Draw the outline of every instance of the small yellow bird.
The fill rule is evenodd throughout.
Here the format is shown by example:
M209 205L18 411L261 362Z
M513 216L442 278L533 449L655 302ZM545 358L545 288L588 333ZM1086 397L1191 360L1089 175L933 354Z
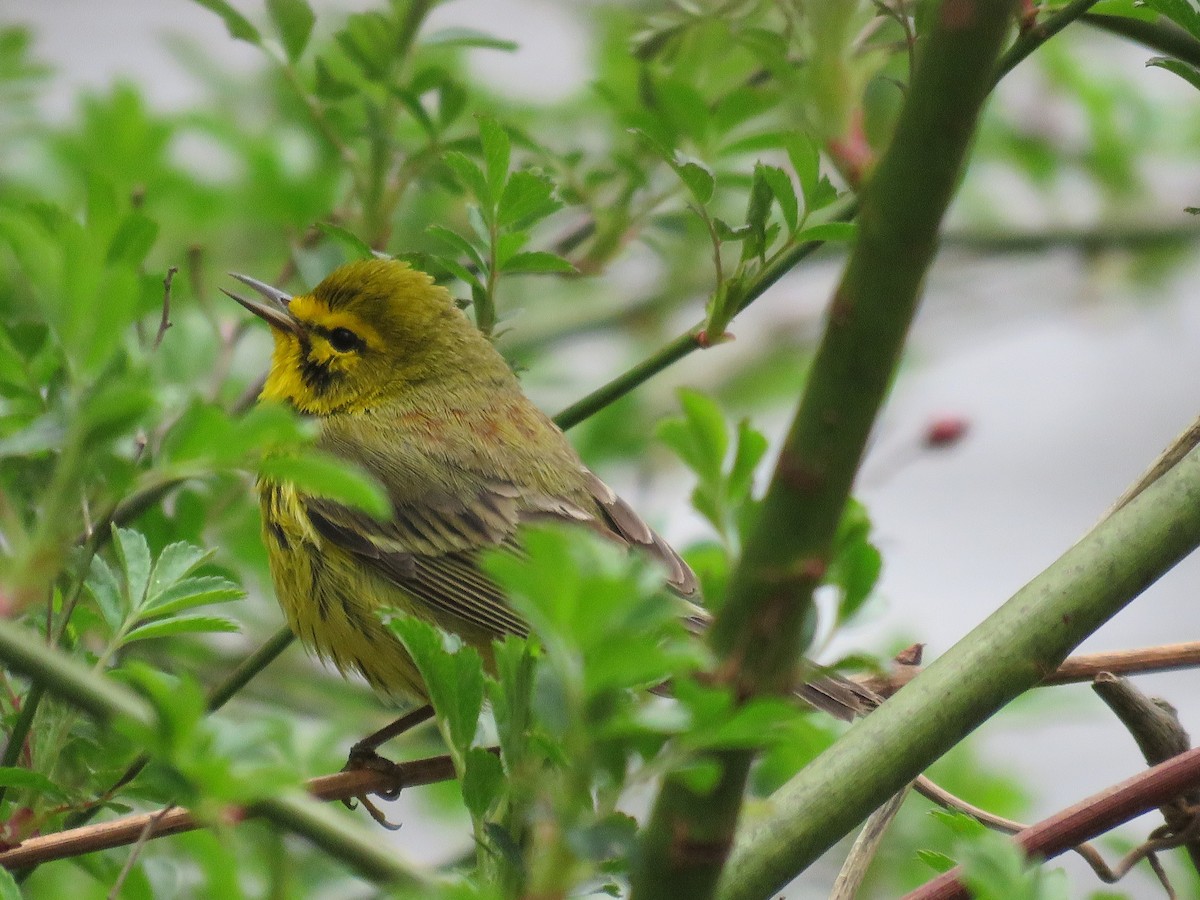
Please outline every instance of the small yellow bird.
M320 422L319 447L370 472L385 491L393 511L387 522L328 499L305 495L289 483L265 479L258 484L265 542L277 596L293 631L303 642L343 671L356 670L379 692L423 701L428 695L412 659L378 614L386 607L419 617L462 637L489 658L493 639L527 632L526 623L511 609L502 590L476 566L482 548L516 546L518 528L526 522L563 521L587 527L610 539L648 552L665 566L667 585L684 598L697 593L696 576L678 554L580 460L560 429L528 400L504 359L432 278L400 261L374 258L340 266L310 292L294 297L252 278L233 275L263 296L264 302L228 295L271 325L275 348L261 399L284 402Z

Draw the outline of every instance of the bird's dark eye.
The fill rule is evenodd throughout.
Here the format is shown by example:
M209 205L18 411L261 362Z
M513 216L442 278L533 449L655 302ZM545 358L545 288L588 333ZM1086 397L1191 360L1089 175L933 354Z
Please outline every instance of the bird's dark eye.
M352 350L359 349L363 343L362 339L354 332L347 328L343 327L339 327L329 332L329 342L334 349L339 352L348 352Z

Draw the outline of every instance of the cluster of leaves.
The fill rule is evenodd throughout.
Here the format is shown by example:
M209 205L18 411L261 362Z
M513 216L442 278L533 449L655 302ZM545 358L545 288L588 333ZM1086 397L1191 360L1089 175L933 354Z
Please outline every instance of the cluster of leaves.
M685 305L711 342L814 241L848 241L848 197L887 138L928 3L917 3L912 21L885 4L856 2L673 4L648 18L621 5L588 10L597 42L594 86L561 104L516 103L470 73L470 53L513 51L514 43L469 29L426 29L431 2L390 0L321 29L308 0L269 0L259 21L228 0L196 0L271 62L253 86L210 71L211 101L199 109L155 114L131 85L82 98L76 121L52 127L34 111L44 72L23 29L0 29L0 141L26 152L0 153L0 594L3 612L76 661L136 687L157 709L160 728L104 730L7 672L0 707L8 741L0 769L0 814L8 843L80 820L95 809L188 802L218 817L220 803L244 803L340 763L336 742L364 731L361 716L376 703L361 689L292 664L228 719L210 715L203 690L230 669L228 631L242 630L247 648L280 619L269 600L250 476L273 475L377 513L385 509L376 486L312 447L313 428L282 408L250 405L267 356L267 337L213 302L213 275L232 268L312 284L346 257L392 252L466 286L479 327L490 334L522 304L532 312L508 338L531 366L577 334L605 330L629 348L660 341ZM705 749L753 746L765 751L756 786L767 792L828 743L831 733L780 701L746 705L689 677L709 662L651 572L575 535L531 532L528 565L500 556L489 564L538 634L536 647L514 639L480 654L407 619L392 623L429 682L479 851L476 877L448 890L470 895L615 885L624 874L636 826L620 806L625 793ZM231 897L256 878L279 894L344 890L348 877L321 855L266 828L242 828L236 843L200 834L145 849L124 874L128 853L100 854L37 870L29 885L46 896L105 894L122 877L127 896L158 896L173 890L163 859L186 860L181 890ZM688 552L715 606L755 513L754 486L767 441L699 392L686 392L658 433L697 476L693 504L718 536ZM869 596L881 567L865 510L853 503L843 518L827 580L839 597L829 630L850 620ZM638 457L652 431L653 393L607 409L583 443L589 460ZM744 409L781 383L779 358L761 352L719 386ZM1114 135L1119 118L1067 61L1049 71L1092 117L1098 138ZM643 296L623 297L583 279L633 259L648 269ZM1153 0L1147 4L1197 34L1187 3ZM146 750L156 759L117 795L108 792ZM720 773L696 764L686 776L701 791ZM1041 166L1062 171L1060 148L1045 144ZM1089 157L1099 171L1126 177L1113 161ZM503 279L532 274L543 276L506 291ZM644 690L671 681L671 702ZM189 160L196 142L214 153ZM805 356L789 344L787 366Z

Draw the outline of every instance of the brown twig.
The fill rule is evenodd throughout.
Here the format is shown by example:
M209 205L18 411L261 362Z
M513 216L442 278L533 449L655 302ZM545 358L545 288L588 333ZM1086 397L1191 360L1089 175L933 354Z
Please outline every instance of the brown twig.
M1200 749L1192 749L1092 796L1019 833L1014 840L1028 856L1046 859L1052 858L1083 842L1153 809L1160 807L1187 791L1200 787ZM905 896L904 900L964 900L969 896L961 880L961 869L955 868ZM1150 852L1176 846L1192 838L1189 833L1151 840L1137 849L1135 862Z
M204 826L185 809L175 808L130 816L26 840L16 847L0 853L0 867L11 870L22 869L42 863L134 843L144 835L148 839L194 830ZM444 755L397 764L393 774L364 769L347 771L310 780L307 785L310 794L320 800L342 800L373 793L446 781L455 777L452 761ZM255 807L243 811L248 818L256 814Z
M178 271L178 267L172 266L167 269L163 282L164 291L163 295L162 310L160 322L154 342L153 347L157 351L167 331L171 327L170 314L170 305L173 280Z
M1118 675L1146 674L1187 668L1200 667L1200 641L1075 655L1068 658L1042 682L1042 687L1092 681L1103 671ZM873 675L859 680L863 686L884 697L893 694L918 675L922 667L915 665L899 665L886 675Z

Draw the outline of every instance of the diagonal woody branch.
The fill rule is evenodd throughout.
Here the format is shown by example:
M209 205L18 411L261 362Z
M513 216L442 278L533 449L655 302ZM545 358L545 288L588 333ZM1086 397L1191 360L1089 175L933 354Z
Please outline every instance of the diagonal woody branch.
M924 278L935 253L941 220L958 182L982 104L990 88L999 52L1016 3L1011 0L945 0L932 14L892 142L862 190L858 238L830 308L823 338L764 502L710 636L720 661L717 676L743 697L787 691L801 647L812 630L812 593L825 573L832 541L870 432L895 373ZM667 776L646 829L632 878L633 898L711 897L732 841L752 754L746 750L713 754L723 773L715 789L705 794L692 790L683 774ZM830 845L844 833L831 823L827 836Z

